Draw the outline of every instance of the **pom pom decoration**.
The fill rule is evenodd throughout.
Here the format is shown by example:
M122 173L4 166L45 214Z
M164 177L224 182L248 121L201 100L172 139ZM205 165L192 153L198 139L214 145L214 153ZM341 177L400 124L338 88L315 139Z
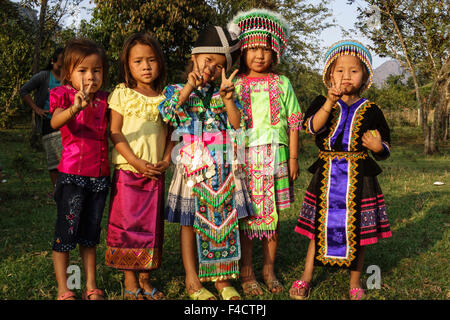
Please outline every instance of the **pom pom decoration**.
M281 57L287 46L287 38L289 37L290 31L286 20L278 13L265 9L254 9L247 11L238 13L227 25L228 30L234 30L236 24L240 29L240 33L238 37L241 42L241 50L247 48L263 46L264 47L270 46L272 50L276 53L277 59L276 63L279 63Z

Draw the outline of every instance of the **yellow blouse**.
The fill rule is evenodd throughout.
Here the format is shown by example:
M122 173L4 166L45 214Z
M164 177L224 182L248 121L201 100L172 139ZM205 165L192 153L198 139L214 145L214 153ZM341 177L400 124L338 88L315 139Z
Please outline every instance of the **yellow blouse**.
M113 92L109 95L108 100L109 107L123 116L123 121L122 132L135 155L139 158L154 164L162 160L166 144L167 126L162 120L157 106L165 99L164 95L160 95L155 97L148 97L132 89L126 87L124 83L117 85ZM112 150L112 162L116 169L126 170L138 173L136 169L128 163L126 159L115 149Z

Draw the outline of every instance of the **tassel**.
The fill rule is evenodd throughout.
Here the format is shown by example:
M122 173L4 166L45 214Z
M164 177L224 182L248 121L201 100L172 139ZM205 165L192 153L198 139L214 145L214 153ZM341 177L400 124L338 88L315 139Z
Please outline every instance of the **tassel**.
M199 266L199 274L198 276L201 282L212 281L224 280L233 279L237 279L239 276L239 264L238 260L234 260L229 262L220 262L208 264L202 262Z

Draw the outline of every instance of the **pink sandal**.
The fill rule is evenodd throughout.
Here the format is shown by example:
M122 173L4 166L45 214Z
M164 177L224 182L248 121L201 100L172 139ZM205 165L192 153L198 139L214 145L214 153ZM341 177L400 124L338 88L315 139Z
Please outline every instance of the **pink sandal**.
M351 288L349 292L350 300L360 300L364 299L366 295L364 289L360 288Z
M86 300L91 300L90 297L90 296L95 295L101 296L103 299L104 301L104 292L101 290L97 288L96 289L88 290L90 291L86 290L83 294L83 299Z
M73 297L75 297L75 293L69 290L69 291L66 292L58 297L57 296L57 300L67 300Z
M295 295L291 293L290 292L290 297L291 299L300 300L308 299L310 294L311 288L309 283L305 281L299 280L297 280L292 284L291 289L294 288L298 290L303 288L306 289L306 294L304 295Z

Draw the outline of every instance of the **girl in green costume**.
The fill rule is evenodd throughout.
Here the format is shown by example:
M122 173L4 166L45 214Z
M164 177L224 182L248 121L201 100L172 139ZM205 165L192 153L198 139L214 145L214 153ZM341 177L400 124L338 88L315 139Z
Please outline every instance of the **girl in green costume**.
M280 293L283 288L275 274L274 266L279 234L279 211L288 208L293 200L292 182L298 178L298 132L303 116L301 110L289 79L272 71L273 66L280 62L280 57L287 45L286 41L289 31L285 20L275 12L262 9L254 9L239 14L229 23L228 29L239 28L242 52L241 56L240 71L235 80L236 93L243 108L246 129L245 162L246 183L250 193L254 215L240 222L242 251L241 268L241 276L244 293L254 295L263 295L253 271L252 258L253 239L258 238L262 241L264 264L262 273L264 282L272 293Z

